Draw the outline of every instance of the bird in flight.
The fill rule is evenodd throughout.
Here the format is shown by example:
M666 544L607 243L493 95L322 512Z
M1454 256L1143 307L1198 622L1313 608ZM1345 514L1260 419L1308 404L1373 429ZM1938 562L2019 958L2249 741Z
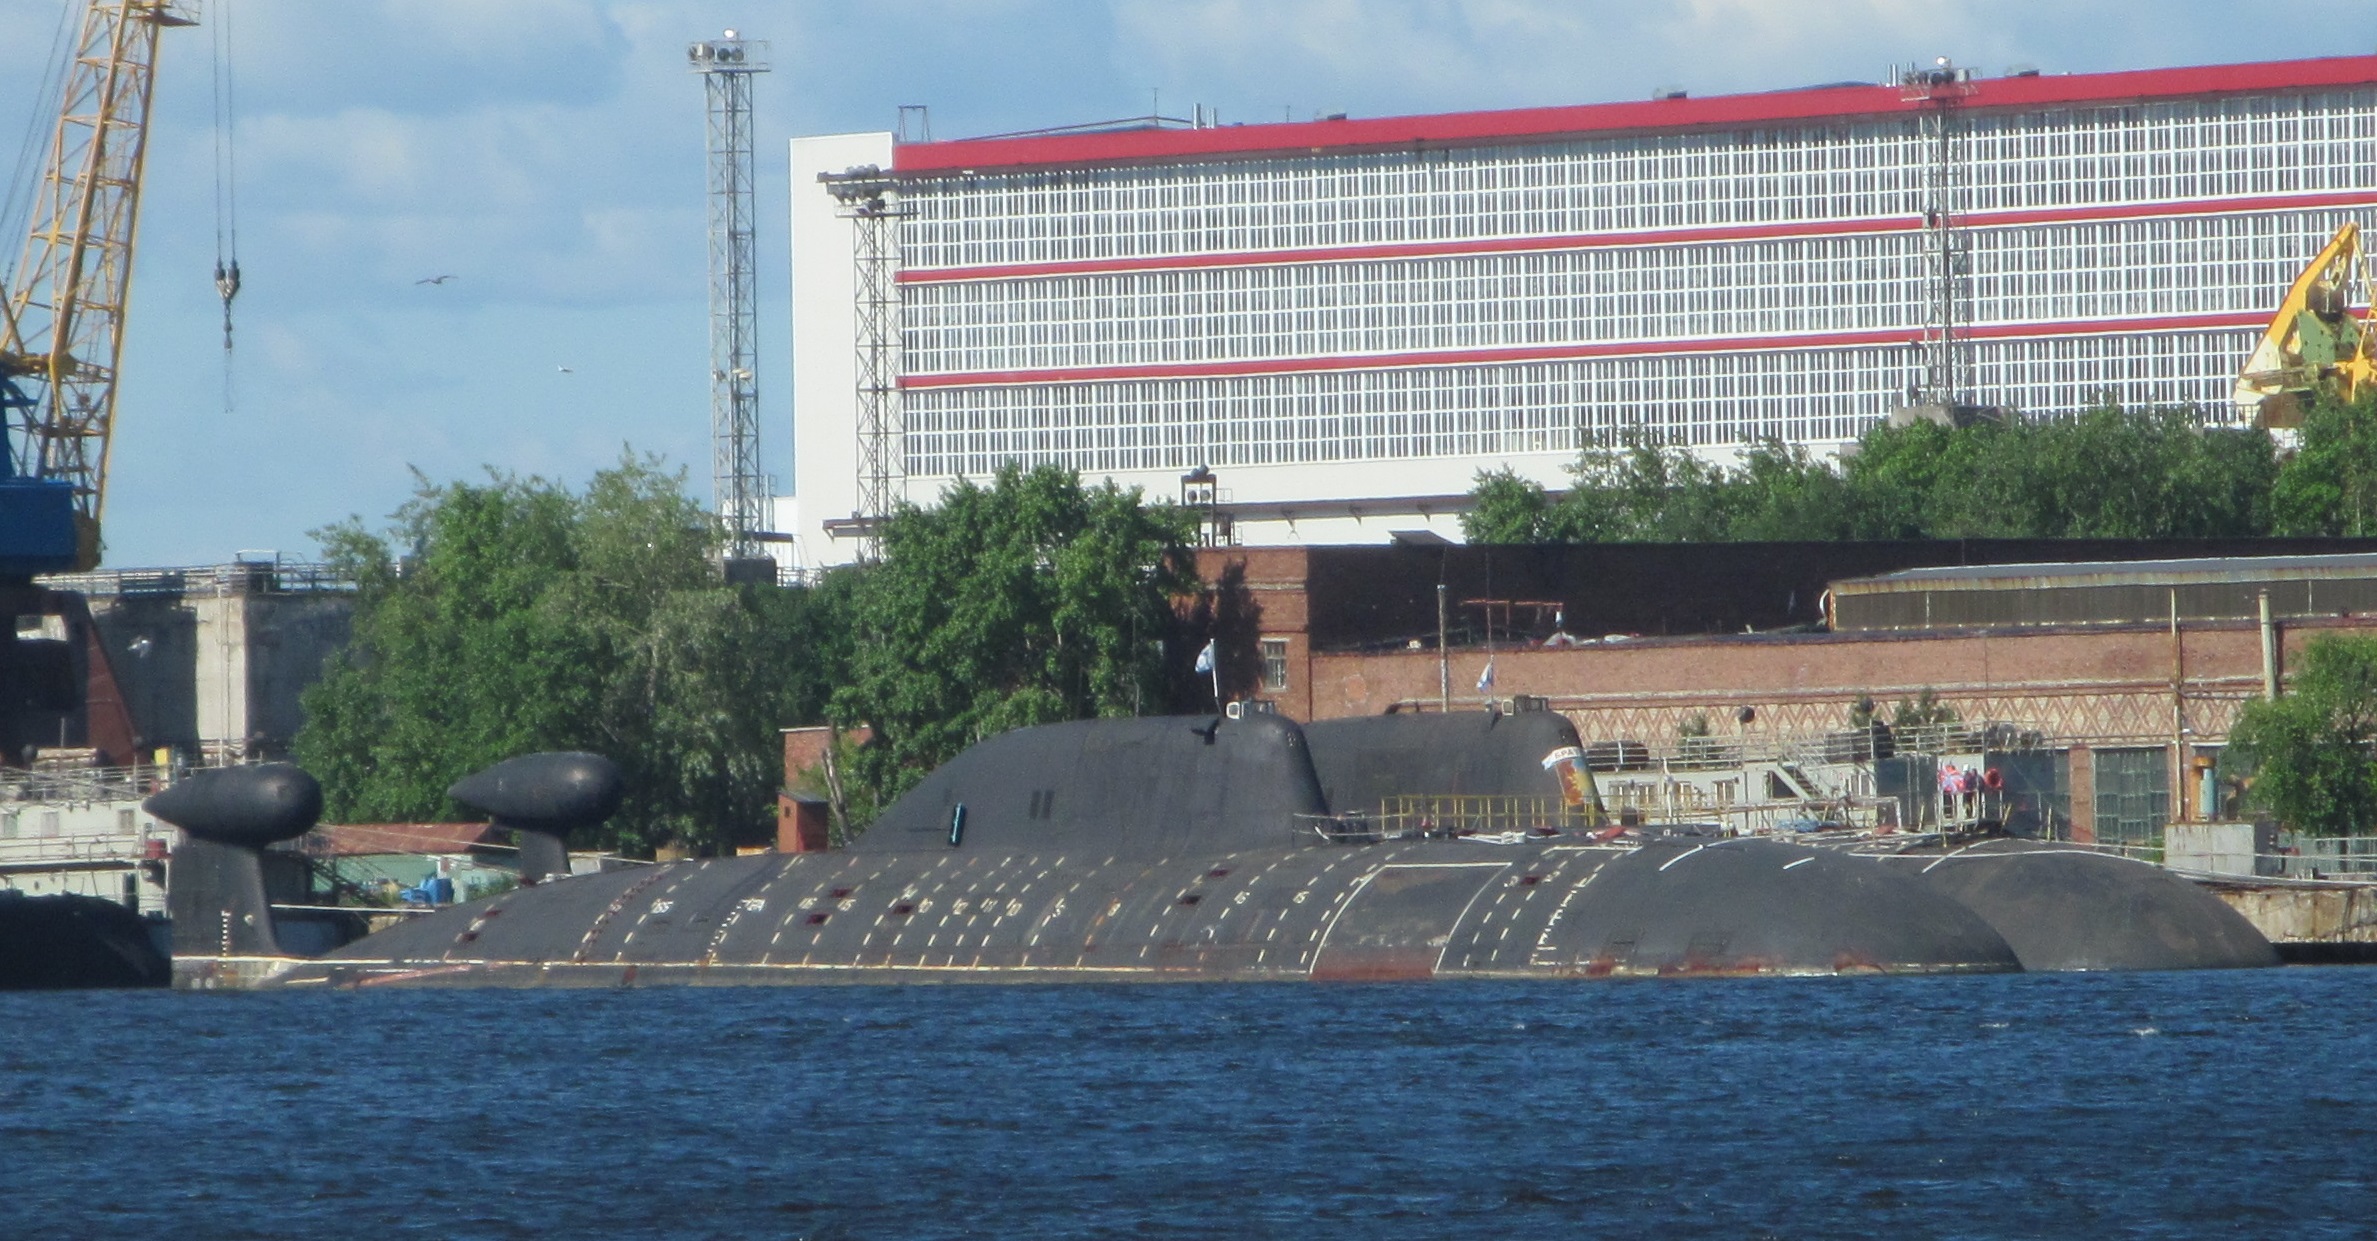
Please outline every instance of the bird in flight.
M452 274L442 274L433 277L425 278L416 281L416 285L440 285L457 277Z
M560 366L556 368L560 373L567 374L575 373L572 368L565 366Z

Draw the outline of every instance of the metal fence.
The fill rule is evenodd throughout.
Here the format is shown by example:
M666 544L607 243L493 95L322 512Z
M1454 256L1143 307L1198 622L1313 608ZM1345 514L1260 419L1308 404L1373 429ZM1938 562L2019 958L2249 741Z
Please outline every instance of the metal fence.
M114 802L138 801L165 787L180 773L174 768L147 765L132 767L112 767L33 769L0 768L0 803L39 803L78 806Z
M1296 836L1305 841L1316 839L1339 843L1365 843L1398 839L1447 838L1562 829L1583 824L1582 813L1555 797L1484 795L1401 795L1384 799L1377 811L1349 811L1332 815L1295 815Z
M1852 729L1814 733L1790 733L1738 737L1684 736L1656 742L1630 740L1593 742L1585 747L1588 763L1597 771L1637 770L1665 768L1682 771L1722 770L1752 763L1783 763L1813 765L1865 763L1894 754L1962 754L2047 749L2048 739L2041 732L2002 722L1983 721Z
M170 596L221 596L245 594L346 592L355 589L354 579L324 564L294 561L242 561L229 564L182 568L102 570L83 573L46 575L36 580L47 589L72 591L95 597Z

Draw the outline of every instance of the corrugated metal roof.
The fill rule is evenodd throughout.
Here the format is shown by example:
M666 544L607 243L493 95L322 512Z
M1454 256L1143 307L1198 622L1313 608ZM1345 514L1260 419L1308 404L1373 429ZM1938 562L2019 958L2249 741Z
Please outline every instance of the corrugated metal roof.
M399 823L322 825L301 840L304 851L320 856L345 856L395 854L460 854L487 842L494 830L492 824L483 821L459 823Z
M2323 555L1955 566L1910 569L1878 576L1835 581L1831 587L1836 596L1921 591L1998 590L2113 585L2156 586L2317 579L2377 578L2377 553Z

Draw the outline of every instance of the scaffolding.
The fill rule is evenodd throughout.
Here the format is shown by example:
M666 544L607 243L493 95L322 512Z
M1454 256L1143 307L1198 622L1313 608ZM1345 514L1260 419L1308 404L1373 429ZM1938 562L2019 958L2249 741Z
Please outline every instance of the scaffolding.
M724 531L724 556L730 565L757 559L768 524L768 485L761 467L756 370L756 266L753 219L752 75L768 71L765 42L745 40L730 28L723 38L694 43L687 49L691 68L705 79L707 111L711 392L713 455L713 504Z

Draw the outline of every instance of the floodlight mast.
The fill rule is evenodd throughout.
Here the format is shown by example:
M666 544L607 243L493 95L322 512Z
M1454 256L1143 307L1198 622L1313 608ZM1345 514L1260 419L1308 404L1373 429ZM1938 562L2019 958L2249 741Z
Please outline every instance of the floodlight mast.
M1924 207L1926 253L1922 401L1951 411L1973 399L1963 336L1961 282L1968 259L1958 228L1966 141L1961 106L1973 92L1972 72L1941 57L1929 68L1910 68L1900 78L1903 99L1918 106L1920 134L1929 152Z
M690 44L687 55L692 71L704 76L707 100L710 337L714 507L725 533L724 557L729 563L757 559L768 524L768 485L761 466L757 389L752 75L768 71L766 41L745 40L731 28L720 38Z

